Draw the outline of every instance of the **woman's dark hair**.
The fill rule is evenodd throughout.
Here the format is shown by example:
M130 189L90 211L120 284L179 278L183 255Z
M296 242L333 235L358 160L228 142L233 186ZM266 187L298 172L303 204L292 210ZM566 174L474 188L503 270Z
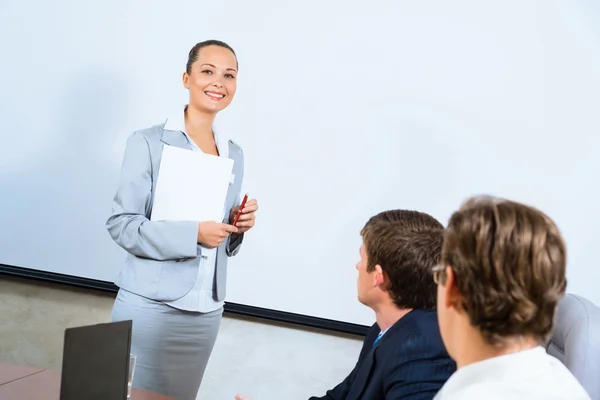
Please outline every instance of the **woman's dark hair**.
M186 71L188 74L191 73L192 65L197 61L199 54L200 50L205 47L212 46L218 46L227 49L232 52L236 59L236 66L237 64L237 56L233 48L226 43L222 41L211 39L213 40L208 40L200 42L193 46L189 53L188 60L186 66Z

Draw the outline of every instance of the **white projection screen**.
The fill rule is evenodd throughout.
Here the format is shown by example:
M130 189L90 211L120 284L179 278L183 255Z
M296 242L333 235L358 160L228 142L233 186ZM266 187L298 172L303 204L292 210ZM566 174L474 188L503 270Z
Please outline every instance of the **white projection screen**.
M0 148L0 264L110 282L116 277L125 255L105 231L127 136L132 132L161 122L186 102L187 94L180 81L189 49L197 42L214 37L230 43L239 55L238 92L231 107L218 116L217 127L243 147L246 159L246 186L261 206L256 227L247 237L239 255L231 260L228 281L228 302L347 323L371 325L374 313L356 300L356 269L361 228L369 217L385 209L404 208L428 212L446 223L452 211L471 194L493 194L535 205L556 219L568 243L568 290L600 304L598 254L600 172L600 6L593 0L412 1L402 0L285 2L264 0L219 2L136 0L74 1L0 0L0 109L2 140Z

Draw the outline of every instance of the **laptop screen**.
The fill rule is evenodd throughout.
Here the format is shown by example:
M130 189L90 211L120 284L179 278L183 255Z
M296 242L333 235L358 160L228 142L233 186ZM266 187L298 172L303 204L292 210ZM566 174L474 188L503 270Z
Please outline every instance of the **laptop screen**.
M109 399L119 400L127 398L127 386L132 326L132 320L65 329L60 396L60 400L105 400Z

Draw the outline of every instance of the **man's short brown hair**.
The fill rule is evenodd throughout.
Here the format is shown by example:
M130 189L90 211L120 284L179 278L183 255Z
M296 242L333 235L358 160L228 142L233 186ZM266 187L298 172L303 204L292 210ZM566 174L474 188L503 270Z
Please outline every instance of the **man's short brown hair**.
M396 306L407 309L425 309L432 310L436 308L436 288L432 276L432 268L440 262L444 227L440 222L430 215L416 211L406 210L393 210L383 212L371 218L361 231L368 259L367 271L372 272L376 265L380 265L389 279L388 291Z
M566 286L566 247L558 227L549 217L537 209L511 201L489 197L475 197L470 199L451 217L445 235L442 253L442 264L453 270L462 299L462 306L469 317L471 324L480 330L484 338L489 344L502 346L504 339L528 336L533 337L541 343L545 342L551 334L555 311L559 300L563 297Z

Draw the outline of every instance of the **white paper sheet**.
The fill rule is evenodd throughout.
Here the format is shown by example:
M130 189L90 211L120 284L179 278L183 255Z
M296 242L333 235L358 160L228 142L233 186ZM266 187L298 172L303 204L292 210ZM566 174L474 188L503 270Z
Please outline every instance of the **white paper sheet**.
M167 220L176 221L212 221L221 222L223 218L224 207L233 167L233 160L171 146L165 145L163 151L155 192L153 207L151 217L153 221Z

